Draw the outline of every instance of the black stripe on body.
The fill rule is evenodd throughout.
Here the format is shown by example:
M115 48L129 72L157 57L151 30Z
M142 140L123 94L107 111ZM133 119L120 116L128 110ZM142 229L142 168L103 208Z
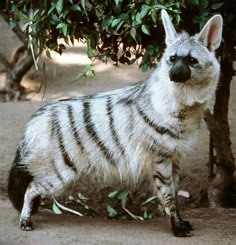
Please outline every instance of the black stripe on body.
M158 151L157 154L160 159L159 159L153 163L156 164L161 164L166 161L170 160L172 156L172 154L166 152L166 153L162 151Z
M36 118L34 117L38 117L42 115L48 111L49 109L49 105L47 105L49 104L45 105L38 109L31 117L31 119Z
M112 99L109 95L109 97L107 97L107 102L106 106L107 110L107 114L109 118L109 124L111 131L112 137L117 146L120 150L122 155L124 155L125 150L121 143L120 142L118 135L115 128L113 114L112 103Z
M51 189L55 188L54 187L54 185L50 182L46 180L47 181L45 181L48 186L50 186Z
M72 129L73 135L77 144L81 150L82 154L84 150L84 147L80 138L79 133L78 135L78 130L75 125L75 120L73 116L73 107L70 105L69 104L67 108L68 114L68 115L70 123Z
M162 135L167 134L173 138L178 139L179 139L179 136L177 135L173 132L167 128L160 126L156 125L144 112L142 109L137 106L137 108L138 112L143 119L149 127L153 128L156 132Z
M45 193L49 193L48 184L49 183L42 182L44 183L40 183L39 185L35 185L37 186L35 187L37 192L40 192L38 191L41 187L43 189Z
M95 129L94 125L92 121L90 108L90 104L89 102L85 100L83 104L84 109L83 110L83 114L85 126L88 133L99 148L102 152L106 159L113 165L115 165L116 162L111 155L110 151L109 150L105 145L104 143L99 137Z
M61 182L64 186L65 183L64 180L57 168L57 167L54 160L53 160L50 162L53 167L55 173L57 177Z
M65 148L64 143L63 137L62 135L61 128L59 123L58 118L56 115L56 113L54 113L53 119L52 124L53 122L53 130L58 139L60 151L61 151L63 158L65 164L69 167L75 172L77 172L77 170L74 164L71 160Z

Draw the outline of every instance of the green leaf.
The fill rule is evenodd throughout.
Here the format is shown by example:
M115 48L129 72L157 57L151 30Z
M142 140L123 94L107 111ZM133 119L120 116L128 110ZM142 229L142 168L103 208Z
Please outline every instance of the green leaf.
M87 56L90 58L94 57L95 53L95 50L91 48L88 48L87 51Z
M14 29L16 26L16 24L11 18L9 22L9 27L10 29Z
M85 72L85 76L88 78L94 78L95 76L95 75L94 71L89 70Z
M220 8L220 7L224 5L224 2L219 3L213 4L212 3L211 9L216 10Z
M107 55L102 55L98 58L101 60L106 63L107 63Z
M23 30L25 30L32 24L31 21L26 21L23 26ZM10 27L10 29L11 29L11 28Z
M180 15L178 15L177 14L176 19L177 24L179 24L181 19Z
M142 63L140 66L141 70L144 72L146 72L148 69L148 65L146 63Z
M62 214L61 210L59 209L55 203L53 203L53 205L52 209L54 213L58 215Z
M95 74L93 66L89 65L88 64L85 68L85 71L84 76L88 78L94 78L95 76Z
M124 20L128 20L129 19L129 15L127 13L123 13L119 15L118 18Z
M147 220L152 218L152 213L146 210L145 209L143 216L144 219Z
M151 17L154 23L158 22L157 21L157 17L156 10L154 9L152 9L150 13L151 13Z
M57 23L56 29L62 29L62 32L64 36L67 36L67 33L68 25L64 23L59 23L58 25Z
M122 193L121 191L117 197L117 199L122 200L126 198L127 198L128 194L128 192L124 191Z
M53 12L56 7L55 5L52 5L50 9L48 11L48 15L49 15Z
M63 210L70 212L79 216L83 216L83 214L79 213L79 212L72 209L66 207L56 201L57 200L53 198L54 202L57 206Z
M142 25L141 28L142 32L146 34L147 35L151 35L150 32L149 27L146 25Z
M46 50L46 56L50 59L52 59L51 54L49 50Z
M209 1L203 0L205 1L199 1L200 10L201 9L206 9L208 6Z
M119 216L118 219L121 220L126 220L127 218L127 216L125 215L121 215L123 216Z
M109 218L110 217L115 217L117 215L117 211L114 209L109 205L107 205L107 210Z
M114 0L117 7L119 5L120 1L121 0Z
M141 15L139 11L136 15L135 19L137 24L140 24L142 22L141 17Z
M63 7L63 0L58 0L56 4L56 9L59 15L60 14L61 14Z
M112 191L114 192L110 192L108 195L108 198L112 199L116 197L119 192L120 191Z
M199 6L199 0L191 0L191 3L196 6Z
M62 29L65 24L63 23L59 23L58 25L57 23L56 29Z
M58 16L54 15L52 15L51 19L52 17L52 19L55 23L59 22L59 20Z
M16 5L12 2L14 1L9 2L11 3L10 7L11 5L11 12L15 12L16 10ZM9 3L8 2L8 4L9 4Z
M144 219L148 219L148 214L147 210L145 210L143 216Z
M81 9L79 5L75 4L70 7L71 10L81 12Z
M132 38L136 41L137 41L136 38L136 29L135 28L131 28L130 34Z
M113 27L119 24L122 20L120 19L114 19L112 22L111 26Z
M155 3L154 8L159 9L167 9L166 6L158 4L156 4ZM168 8L171 10L173 8Z
M106 27L110 26L110 25L112 22L114 18L113 16L107 16L103 19L102 24L105 28Z
M142 7L141 13L140 11L141 18L144 18L148 13L151 8L150 6L144 5Z
M116 30L117 32L123 24L125 22L123 20L117 25Z
M64 26L62 28L63 35L66 36L67 34L67 28L68 28L67 24L64 24Z
M38 14L40 10L38 9L33 12L33 17L34 17Z
M135 64L133 63L137 60L135 58L130 60L129 59L128 65L130 65Z
M86 13L86 1L85 0L81 0L81 3L82 7Z

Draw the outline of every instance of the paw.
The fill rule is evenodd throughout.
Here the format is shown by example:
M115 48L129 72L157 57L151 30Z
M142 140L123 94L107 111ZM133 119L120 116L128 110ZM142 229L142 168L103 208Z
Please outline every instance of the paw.
M192 226L188 221L184 221L182 220L176 223L172 223L172 230L175 236L180 237L188 237L192 236L191 232L189 231L193 230Z
M182 220L180 222L182 227L184 227L188 230L190 231L194 229L193 228L191 224L190 223L190 222Z
M33 223L29 220L21 220L20 223L20 228L25 231L29 231L33 230Z

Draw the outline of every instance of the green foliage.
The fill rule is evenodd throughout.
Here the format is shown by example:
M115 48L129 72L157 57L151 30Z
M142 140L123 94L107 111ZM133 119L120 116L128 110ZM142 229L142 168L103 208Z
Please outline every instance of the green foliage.
M109 205L107 205L107 213L109 218L115 218L122 219L122 220L127 218L127 214L132 218L136 220L141 220L141 221L145 220L150 219L153 217L152 213L146 209L144 211L143 216L139 216L134 214L126 208L126 201L127 203L129 193L126 191L113 191L108 194L108 198L112 200L114 205L113 206ZM123 212L125 212L125 213L123 216Z
M161 9L166 9L173 17L177 23L180 21L181 8L185 8L184 1L144 0L135 1L113 0L84 1L66 0L39 1L31 5L31 1L25 0L19 1L11 1L11 10L14 21L25 20L24 28L27 34L33 37L41 50L45 49L52 50L62 53L62 50L58 42L58 38L64 38L65 42L73 44L75 40L86 42L88 46L88 57L92 60L99 59L106 63L108 58L112 59L117 66L119 63L126 64L132 64L141 57L144 57L144 61L139 65L143 71L153 67L159 58L164 47L163 38L163 29L160 23L160 13ZM93 77L93 71L89 69L87 72L87 77ZM12 21L11 26L14 26Z
M118 214L116 210L109 205L107 205L107 209L108 217L113 218Z
M217 13L223 13L226 2L222 0L181 0L177 1L173 0L132 0L128 1L122 0L91 0L87 1L83 0L78 1L72 0L47 0L39 1L22 0L18 1L10 1L7 7L11 14L10 27L13 28L18 21L23 20L26 34L32 37L41 50L53 50L62 53L64 49L59 42L57 38L63 38L66 43L72 43L76 40L87 43L88 49L87 55L92 61L98 59L106 63L109 57L117 66L119 63L126 64L133 64L137 59L141 58L140 67L143 71L153 67L160 58L164 48L164 32L160 17L160 11L165 8L171 17L177 29L184 29L191 33L198 32L200 29L211 16ZM82 74L92 78L94 74L93 69L89 69ZM224 18L233 18L227 16ZM49 51L47 54L50 57Z
M121 207L125 206L126 200L127 202L128 192L124 191L113 191L108 194L108 198L112 200L113 200L114 206L118 203L120 207ZM121 215L115 208L110 205L107 205L107 214L109 218L118 218L125 219L126 217L125 215Z
M58 215L62 214L62 210L65 211L66 211L79 216L83 216L84 215L79 212L69 208L61 204L54 198L53 199L53 204L52 209L54 213Z
M54 213L58 215L62 214L62 212L55 203L54 201L52 208L53 212Z

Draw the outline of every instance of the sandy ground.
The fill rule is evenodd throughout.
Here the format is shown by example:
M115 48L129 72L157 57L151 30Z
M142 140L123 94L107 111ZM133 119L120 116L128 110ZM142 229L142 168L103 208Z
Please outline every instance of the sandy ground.
M184 216L190 220L194 227L193 237L181 239L173 237L169 230L168 223L164 217L157 217L149 221L140 222L134 221L112 221L97 217L84 217L80 218L70 215L62 215L58 216L42 209L34 218L36 230L29 232L21 231L18 227L18 214L11 206L6 196L6 184L7 174L11 165L17 145L23 133L25 124L34 111L47 101L67 97L94 93L120 87L146 78L149 73L142 73L135 64L130 67L122 66L118 68L109 63L107 66L95 62L96 79L82 79L76 82L72 82L77 74L83 70L83 66L90 63L86 58L86 50L81 46L67 48L67 52L61 56L53 54L53 63L45 58L40 61L41 70L45 61L46 73L37 72L33 68L24 79L24 85L32 90L38 88L46 76L46 87L45 94L42 89L40 93L31 93L27 96L33 100L29 102L9 103L0 103L0 230L0 245L34 244L47 244L51 245L58 244L173 244L236 244L236 209L222 209L210 210L206 208L191 209L184 212ZM199 142L183 164L184 177L183 182L183 188L196 198L194 205L198 206L198 197L206 186L207 180L207 170L206 163L208 159L208 133L203 123ZM9 30L0 17L0 28L1 32L0 45L0 51L10 56L12 50L20 44L16 37ZM234 78L230 107L231 108L229 117L231 122L232 144L234 155L236 152L236 124L235 115L236 109L235 80ZM3 86L4 73L0 73L0 87Z

